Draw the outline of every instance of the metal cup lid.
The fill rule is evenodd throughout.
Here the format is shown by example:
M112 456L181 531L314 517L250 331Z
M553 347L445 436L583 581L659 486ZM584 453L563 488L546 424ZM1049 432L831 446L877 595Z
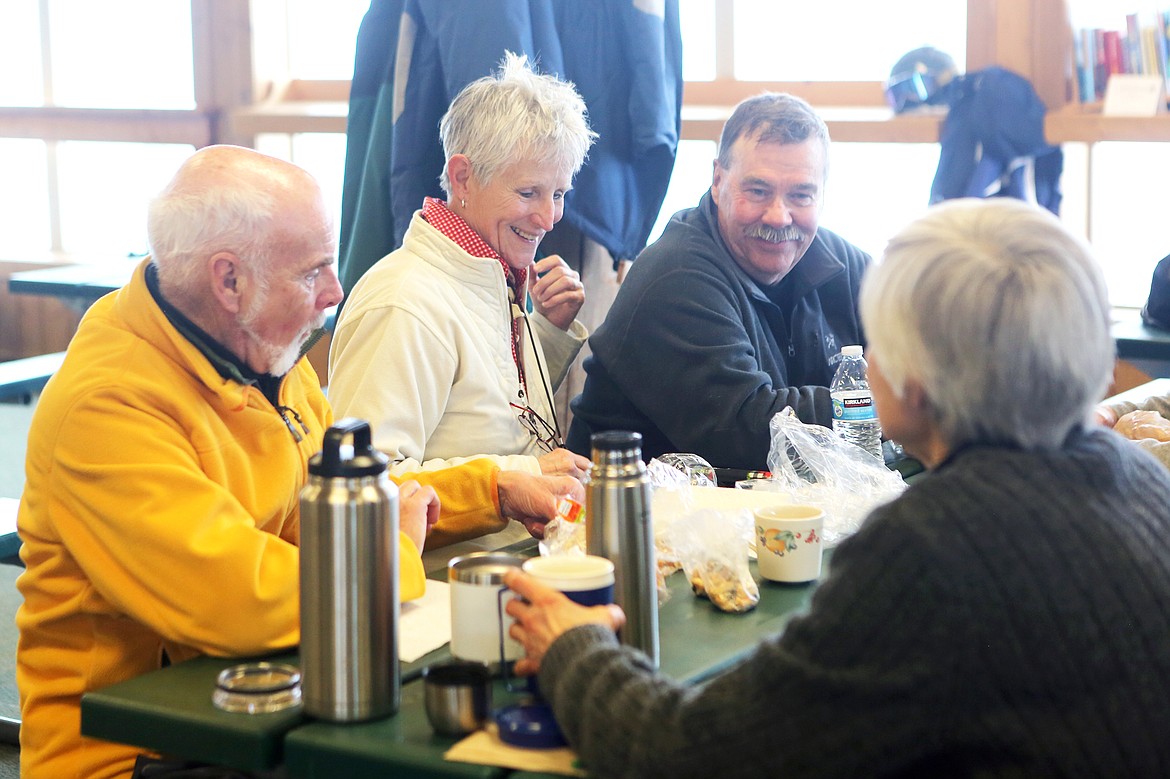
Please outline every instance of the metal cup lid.
M521 567L527 558L522 556L498 552L478 552L453 558L448 563L449 581L481 585L502 585L504 575L508 570Z

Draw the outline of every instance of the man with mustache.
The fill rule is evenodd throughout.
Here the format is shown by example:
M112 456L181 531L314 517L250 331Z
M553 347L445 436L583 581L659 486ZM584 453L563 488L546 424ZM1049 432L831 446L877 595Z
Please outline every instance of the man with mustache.
M791 95L769 93L746 99L737 106L722 132L710 190L696 207L674 215L660 239L641 253L625 280L607 317L591 339L584 392L572 404L574 418L567 444L574 451L588 455L591 433L622 428L642 433L644 458L668 452L693 452L719 467L765 469L770 443L769 420L785 407L792 407L801 421L829 426L833 418L828 387L836 366L830 363L844 345L865 343L857 307L860 281L872 258L818 223L824 197L829 141L827 126L805 101Z

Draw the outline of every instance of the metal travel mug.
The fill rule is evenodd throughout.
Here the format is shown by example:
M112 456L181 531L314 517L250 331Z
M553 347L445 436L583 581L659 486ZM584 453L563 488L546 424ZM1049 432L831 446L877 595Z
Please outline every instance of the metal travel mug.
M658 609L656 578L656 562L651 511L651 489L649 476L641 457L641 435L635 432L609 431L592 435L592 466L586 486L586 547L589 554L609 558L614 564L614 600L626 614L627 622L620 632L621 642L642 650L656 666L659 662Z
M505 664L523 657L523 648L508 632L513 620L504 613L504 607L515 595L502 583L506 571L522 568L524 557L497 551L493 552L479 552L452 558L448 564L451 617L450 653L456 658L481 662L489 666L492 671L505 670Z
M400 704L401 684L398 656L399 585L398 576L398 490L386 474L388 458L372 446L368 422L347 417L326 431L322 451L309 460L309 481L300 494L301 517L300 600L302 694L305 713L326 720L341 722L366 720L396 713ZM352 447L341 442L352 435Z

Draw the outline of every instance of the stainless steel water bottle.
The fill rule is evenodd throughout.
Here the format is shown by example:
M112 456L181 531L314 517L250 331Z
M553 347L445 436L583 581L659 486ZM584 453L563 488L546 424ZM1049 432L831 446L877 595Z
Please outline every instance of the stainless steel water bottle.
M386 476L388 458L372 447L370 425L364 420L345 418L326 431L322 451L310 458L308 483L300 493L301 518L300 601L302 694L305 713L322 719L341 722L366 720L396 713L400 704L401 684L398 656L399 583L398 578L398 489ZM346 437L352 437L352 446L342 445Z
M586 486L586 545L588 553L608 558L614 563L615 601L626 614L627 622L620 632L622 643L641 649L657 666L659 659L658 613L655 548L651 511L651 488L648 474L641 457L641 435L635 432L607 431L591 436L592 466Z

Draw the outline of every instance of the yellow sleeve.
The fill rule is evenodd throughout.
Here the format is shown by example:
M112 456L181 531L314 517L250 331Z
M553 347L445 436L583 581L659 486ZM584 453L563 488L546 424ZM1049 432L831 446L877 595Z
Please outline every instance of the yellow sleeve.
M502 516L500 511L497 484L499 469L489 458L478 458L455 466L424 472L403 474L394 478L398 482L412 480L434 488L439 497L441 505L440 519L426 538L426 548L431 549L502 530L508 523L508 519Z
M399 533L399 594L400 602L407 602L421 597L425 592L425 574L422 563L420 552L409 537L403 533Z

